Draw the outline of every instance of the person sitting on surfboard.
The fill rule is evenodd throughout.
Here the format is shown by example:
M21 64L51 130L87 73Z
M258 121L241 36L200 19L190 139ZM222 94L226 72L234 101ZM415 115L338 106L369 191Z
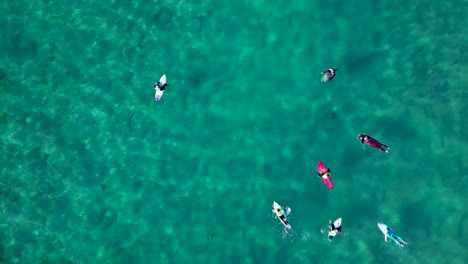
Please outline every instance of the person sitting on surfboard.
M321 81L324 82L328 81L332 81L332 79L333 79L335 75L337 70L339 70L336 68L331 68L326 71L321 72L321 74L323 74Z
M334 186L332 178L330 173L330 169L326 167L326 166L323 162L319 161L317 164L317 168L318 176L324 183L329 189L333 189Z
M329 220L329 237L328 235L329 240L333 239L337 234L341 233L342 229L341 225L337 227L331 222L333 221Z
M389 148L388 146L381 143L375 139L367 135L363 134L359 134L358 137L361 142L362 143L371 146L387 153L388 153Z
M318 176L322 178L326 179L330 177L331 177L330 172L331 172L329 168L327 168L327 171L323 173L318 173Z
M162 90L160 91L164 91L166 86L170 86L166 83L162 84L159 80L158 82L154 84L154 88L157 89Z

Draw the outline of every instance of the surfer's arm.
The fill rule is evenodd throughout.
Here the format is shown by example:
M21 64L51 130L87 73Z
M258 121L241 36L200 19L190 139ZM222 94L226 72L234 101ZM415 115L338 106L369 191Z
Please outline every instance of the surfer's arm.
M388 236L389 235L385 234L385 239L384 237L386 243L387 241L388 243Z

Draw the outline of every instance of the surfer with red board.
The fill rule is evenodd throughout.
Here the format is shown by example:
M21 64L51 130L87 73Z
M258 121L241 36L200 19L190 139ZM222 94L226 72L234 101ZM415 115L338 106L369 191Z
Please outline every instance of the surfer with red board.
M362 143L370 146L380 150L384 152L388 153L389 148L388 146L381 143L375 139L367 135L363 134L359 134L358 137L358 138L361 142Z
M319 161L317 164L318 175L329 189L333 189L334 185L330 174L330 169L327 168L323 162Z

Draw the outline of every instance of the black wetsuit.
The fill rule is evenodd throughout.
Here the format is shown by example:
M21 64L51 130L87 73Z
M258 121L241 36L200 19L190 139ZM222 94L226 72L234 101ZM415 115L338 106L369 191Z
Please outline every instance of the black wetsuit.
M164 91L166 86L168 86L168 84L167 83L163 84L160 84L162 83L158 81L155 85L156 86L162 91Z
M340 233L341 233L342 226L341 228L341 226L337 228L336 229L334 225L333 222L329 228L330 228L330 231L337 230L339 234Z
M332 68L322 73L326 74L326 79L327 81L331 81L335 76L336 72L338 69Z
M335 235L341 233L341 226L337 228L336 229L333 223L331 223L331 225L329 227L330 232L335 230L338 232ZM332 240L334 237L334 235L330 235L328 237L329 240Z
M288 221L285 216L284 214L279 217L286 225L289 225Z

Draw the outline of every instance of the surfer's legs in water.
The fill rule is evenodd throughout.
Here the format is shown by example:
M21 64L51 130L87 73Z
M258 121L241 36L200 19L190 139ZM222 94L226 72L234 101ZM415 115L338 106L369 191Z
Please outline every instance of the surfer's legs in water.
M381 143L377 140L366 135L361 135L359 136L363 136L361 140L362 143L367 144L382 151L387 152L388 152L389 147L386 145Z
M387 145L381 144L381 150L388 153L389 147Z
M403 248L404 244L407 244L407 242L405 242L402 238L395 234L395 236L398 242L402 244L400 244Z
M404 247L405 243L406 244L408 243L406 242L400 237L398 235L392 231L388 232L388 237L394 241L395 243L401 247Z
M372 140L370 143L372 144L370 145L382 151L387 152L388 152L389 147L381 143L376 140Z
M369 144L368 145L385 152L388 152L387 146L377 141L377 140L372 139L365 142L365 144Z

